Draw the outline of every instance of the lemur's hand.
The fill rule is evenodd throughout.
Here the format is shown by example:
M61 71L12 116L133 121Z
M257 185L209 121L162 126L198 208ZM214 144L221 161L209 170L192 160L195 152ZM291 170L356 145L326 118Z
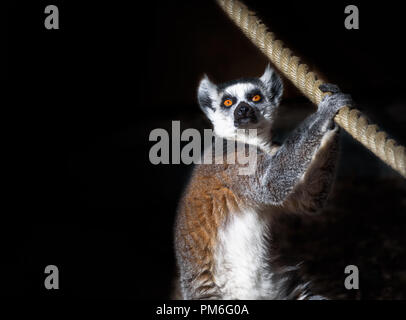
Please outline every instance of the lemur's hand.
M322 112L326 112L334 116L341 108L345 106L349 106L353 105L353 101L350 95L342 93L337 85L332 84L328 83L321 84L318 88L323 92L331 92L331 95L326 95L320 103L318 107L318 111Z

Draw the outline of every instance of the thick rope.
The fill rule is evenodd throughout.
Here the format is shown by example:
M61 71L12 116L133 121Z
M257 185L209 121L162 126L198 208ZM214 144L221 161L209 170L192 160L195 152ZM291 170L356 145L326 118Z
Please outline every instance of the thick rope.
M237 0L216 0L219 5L243 32L270 60L296 87L316 105L320 103L324 95L330 93L323 93L318 87L324 82L313 72L309 72L309 67L305 64L300 62L299 57L293 55L290 49L286 48L280 40L276 40L274 34L268 31L267 27L256 17L255 13L249 10L244 4ZM387 134L379 129L377 125L373 124L369 124L365 116L363 116L359 110L344 106L335 117L334 121L343 128L354 138L375 154L379 158L398 172L404 177L406 177L406 169L405 148L397 144L395 140L387 138Z

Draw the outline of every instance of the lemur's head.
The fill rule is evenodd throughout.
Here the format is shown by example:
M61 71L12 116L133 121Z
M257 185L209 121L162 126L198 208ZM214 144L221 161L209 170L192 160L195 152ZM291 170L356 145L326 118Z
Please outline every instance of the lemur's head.
M236 80L218 85L211 82L206 75L201 81L198 90L198 99L200 106L212 123L214 128L214 132L217 136L229 139L239 139L240 133L248 130L236 130L239 129L257 129L258 140L258 144L261 144L261 140L269 138L272 123L283 92L283 87L282 80L274 70L268 65L263 75L258 78L248 78Z

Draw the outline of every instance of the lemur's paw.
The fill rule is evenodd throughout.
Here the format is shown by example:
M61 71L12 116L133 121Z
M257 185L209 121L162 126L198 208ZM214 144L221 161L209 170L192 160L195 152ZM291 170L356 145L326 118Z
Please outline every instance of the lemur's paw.
M324 96L318 107L318 111L328 112L334 116L341 108L345 106L349 106L349 107L353 105L353 100L349 94L345 94L341 92L337 85L326 83L319 86L320 90L324 92L330 92L333 94Z
M337 93L341 92L341 91L337 85L329 83L324 83L320 85L319 88L322 92L326 92Z

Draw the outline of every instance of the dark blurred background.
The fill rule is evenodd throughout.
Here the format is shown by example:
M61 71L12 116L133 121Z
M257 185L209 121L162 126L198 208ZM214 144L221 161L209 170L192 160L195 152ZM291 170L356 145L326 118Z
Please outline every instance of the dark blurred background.
M157 127L170 129L172 120L180 120L182 128L210 128L196 102L198 80L206 73L215 81L220 82L240 77L261 75L267 63L266 59L227 18L213 1L139 2L55 1L60 11L60 30L46 30L44 8L51 3L40 1L15 2L9 5L7 33L7 102L4 109L11 114L5 118L5 199L0 226L1 260L0 278L2 295L109 297L151 299L168 298L175 270L173 243L173 225L177 203L192 168L185 165L152 165L149 161L149 132ZM406 299L406 189L404 180L343 132L340 168L331 199L323 214L315 218L283 217L275 234L287 259L304 261L304 277L313 280L318 291L330 297L348 299ZM286 44L331 82L339 84L343 91L351 93L359 108L402 144L406 144L406 110L404 44L404 21L402 4L394 1L379 3L354 1L348 2L271 1L263 2L245 1ZM275 130L277 138L283 140L288 131L315 108L286 80L284 100ZM50 292L44 289L44 268L50 264L58 265L60 273L60 290ZM344 267L351 263L360 268L360 290L347 291L344 287ZM360 30L344 29L344 7L349 4L356 4L360 11Z

